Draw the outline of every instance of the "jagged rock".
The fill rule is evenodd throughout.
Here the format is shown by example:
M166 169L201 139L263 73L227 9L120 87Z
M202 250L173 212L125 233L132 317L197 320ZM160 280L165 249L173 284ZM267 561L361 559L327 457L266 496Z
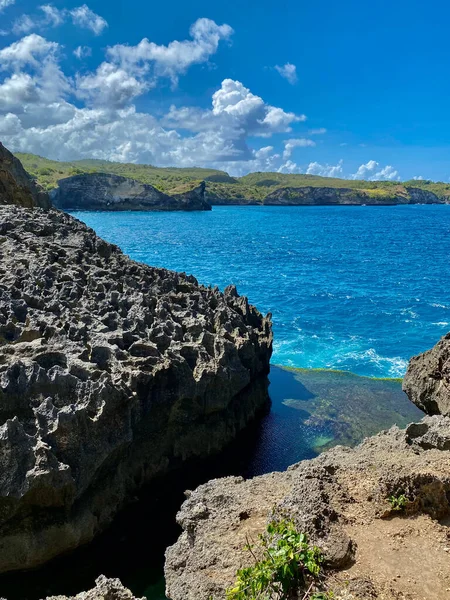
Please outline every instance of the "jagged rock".
M129 178L111 174L98 173L82 174L59 180L57 188L51 191L51 197L54 205L58 208L65 209L122 211L120 210L174 211L211 210L211 206L205 199L205 184L203 183L193 188L192 186L175 195L168 195L161 192L151 185L141 183Z
M95 588L88 591L79 593L75 597L57 596L48 597L46 600L139 600L129 590L124 587L118 579L109 579L102 575L96 579ZM141 598L140 600L145 600L145 598Z
M118 509L141 484L193 457L204 457L223 448L268 401L267 380L272 341L270 317L265 318L231 287L224 292L200 286L193 277L134 263L116 247L98 238L92 230L64 212L0 206L0 571L31 567L89 540L109 523Z
M424 588L429 590L429 598L445 597L449 574L445 567L448 558L442 550L448 538L445 526L433 525L432 519L441 519L450 516L450 482L449 453L441 450L450 448L450 418L439 416L425 419L403 431L396 427L366 440L355 449L337 447L310 461L305 461L292 466L286 472L272 473L249 480L233 477L213 480L190 492L176 519L184 530L177 542L165 552L166 595L173 600L217 600L225 598L225 591L235 580L237 569L252 565L254 559L245 547L249 541L255 541L269 520L282 518L292 520L300 531L308 533L311 540L322 548L328 569L346 569L342 582L343 592L334 594L338 598L425 598ZM430 542L440 560L433 583L433 594L427 580L421 588L415 581L417 595L405 596L384 588L392 579L380 560L381 547L373 557L373 565L380 565L381 576L372 578L370 567L362 579L357 563L352 571L352 563L358 560L358 552L372 543L372 528L381 527L381 518L397 516L387 498L404 494L409 500L404 515L428 515L424 522L437 536ZM403 533L402 544L406 543L407 536L412 534L412 544L417 548L417 533ZM406 559L412 563L422 560L422 548L414 556ZM335 577L330 585L337 593L339 578ZM360 596L360 589L370 590L370 596ZM422 532L421 544L425 547L427 534ZM394 554L393 563L399 560L400 553ZM359 578L351 579L355 571Z
M14 157L0 142L0 205L13 204L29 208L34 207L49 208L51 205L48 195L40 186L38 186L23 168L19 160Z
M403 381L403 388L412 402L429 415L441 414L450 416L450 333L442 338L432 349L412 358Z
M316 187L308 186L298 188L288 187L280 188L268 194L263 201L264 205L387 205L424 203L425 204L441 204L445 202L433 193L419 188L406 187L399 192L385 193L377 195L371 194L363 190L350 188Z

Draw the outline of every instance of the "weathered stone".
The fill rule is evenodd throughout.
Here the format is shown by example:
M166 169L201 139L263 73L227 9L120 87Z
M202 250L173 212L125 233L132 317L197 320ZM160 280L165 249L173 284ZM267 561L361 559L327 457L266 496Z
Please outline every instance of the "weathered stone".
M41 187L37 185L21 165L20 161L16 158L0 143L0 205L13 204L29 208L34 207L49 208L51 204L47 194Z
M202 183L195 187L190 186L181 192L171 195L164 194L151 185L141 183L132 179L112 174L98 173L82 174L59 180L57 188L51 191L51 196L53 203L57 208L66 209L119 211L123 210L156 211L178 211L211 210L211 206L205 199L205 184Z
M223 449L268 401L267 380L272 344L270 316L266 318L237 295L200 286L193 277L135 263L114 246L98 238L93 231L69 215L59 211L0 206L0 487L0 572L31 567L86 542L109 523L117 511L143 483L191 458L204 457Z
M272 519L287 519L294 522L298 530L309 534L310 540L320 546L325 554L327 568L337 569L348 568L357 558L357 548L353 536L355 530L364 530L382 517L395 515L388 501L389 496L404 494L408 497L407 515L428 514L433 520L450 516L450 483L449 454L441 449L450 447L450 418L441 416L425 419L403 431L396 427L366 440L355 449L337 447L310 461L305 461L292 466L285 472L273 473L245 481L241 478L226 478L213 480L190 492L176 518L184 531L174 545L166 550L166 595L173 600L219 600L225 597L225 591L235 580L237 570L255 561L245 547L248 541L254 541ZM379 582L365 581L363 588L370 590L370 595L360 597L356 579L353 595L337 594L339 598L402 597L377 595L374 588ZM331 579L331 589L337 589L336 580ZM444 577L440 585L447 585Z
M109 579L102 575L96 579L95 588L88 591L79 593L75 597L57 596L48 597L46 600L139 600L129 590L124 587L118 579ZM145 598L141 598L140 600L145 600Z
M412 358L403 381L403 388L411 401L429 415L441 414L450 416L450 334L447 334L430 350Z

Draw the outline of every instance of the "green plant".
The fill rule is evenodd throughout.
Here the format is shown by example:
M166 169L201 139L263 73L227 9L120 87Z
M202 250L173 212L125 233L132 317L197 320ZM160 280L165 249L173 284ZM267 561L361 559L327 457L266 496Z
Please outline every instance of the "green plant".
M246 548L252 555L255 561L253 566L241 569L237 573L236 583L226 591L226 600L267 600L272 599L287 600L293 590L300 589L306 590L305 598L315 598L315 600L322 600L330 596L313 595L312 589L319 575L322 558L321 551L315 546L310 546L306 534L296 532L294 523L283 521L270 523L265 534L259 536L259 546L247 544Z
M397 511L403 511L407 508L408 501L407 497L403 494L400 494L396 495L392 495L388 498L388 502L390 503L392 510Z

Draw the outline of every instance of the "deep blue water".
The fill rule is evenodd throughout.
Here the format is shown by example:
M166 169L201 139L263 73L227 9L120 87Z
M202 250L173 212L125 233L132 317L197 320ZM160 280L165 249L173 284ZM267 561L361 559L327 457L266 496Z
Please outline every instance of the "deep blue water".
M214 207L211 212L177 213L116 213L74 212L75 216L89 225L102 237L118 245L134 259L154 265L194 274L201 283L222 288L233 282L261 311L273 313L275 339L273 362L287 366L343 369L362 375L396 377L403 375L410 357L432 346L450 327L450 270L448 266L450 250L450 206L401 206L395 207Z

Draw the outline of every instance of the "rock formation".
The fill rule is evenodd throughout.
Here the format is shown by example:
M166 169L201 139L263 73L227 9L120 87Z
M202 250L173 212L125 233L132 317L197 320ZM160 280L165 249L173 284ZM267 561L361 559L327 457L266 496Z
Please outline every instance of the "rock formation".
M422 203L427 204L439 204L444 202L431 192L417 188L403 188L400 192L391 194L379 189L376 194L360 189L328 187L308 187L295 188L289 187L279 188L267 195L263 201L264 205L343 205L389 205Z
M151 185L141 183L129 178L111 174L98 173L82 174L60 180L57 188L51 191L51 199L57 208L68 210L96 210L119 211L128 210L151 211L178 211L211 210L211 206L205 199L205 184L202 183L195 187L191 185L178 194L168 195L161 192Z
M265 318L230 286L224 293L200 286L193 277L134 263L116 247L98 238L93 231L69 215L56 210L27 209L17 206L2 206L0 216L0 571L30 568L89 540L110 522L115 513L141 484L191 458L204 457L223 448L268 401L267 380L272 344L270 316ZM21 199L12 179L11 197Z
M412 358L403 382L403 388L411 400L421 409L427 413L433 415L439 414L450 416L450 333L445 336L430 350Z
M88 591L79 593L74 597L69 598L65 596L55 596L49 597L45 600L138 600L140 599L134 597L130 591L124 587L118 579L109 579L104 576L100 576L96 581L96 584L94 588ZM145 600L144 597L139 600Z
M269 521L283 518L294 521L298 531L306 532L324 553L326 570L322 585L333 592L336 599L434 600L446 597L450 588L449 552L450 548L450 405L449 380L450 333L431 350L411 360L403 387L411 400L431 415L403 430L396 427L366 440L355 449L337 447L312 460L293 465L286 472L272 473L246 481L237 476L210 481L189 493L176 519L184 530L176 544L167 550L165 569L168 597L172 600L220 600L225 598L225 590L234 583L237 569L253 564L254 560L245 547L249 540L256 540ZM402 497L401 511L394 501Z
M24 170L19 160L14 157L0 142L0 206L12 204L29 208L33 207L50 208L50 201L46 192L34 182L30 175Z

